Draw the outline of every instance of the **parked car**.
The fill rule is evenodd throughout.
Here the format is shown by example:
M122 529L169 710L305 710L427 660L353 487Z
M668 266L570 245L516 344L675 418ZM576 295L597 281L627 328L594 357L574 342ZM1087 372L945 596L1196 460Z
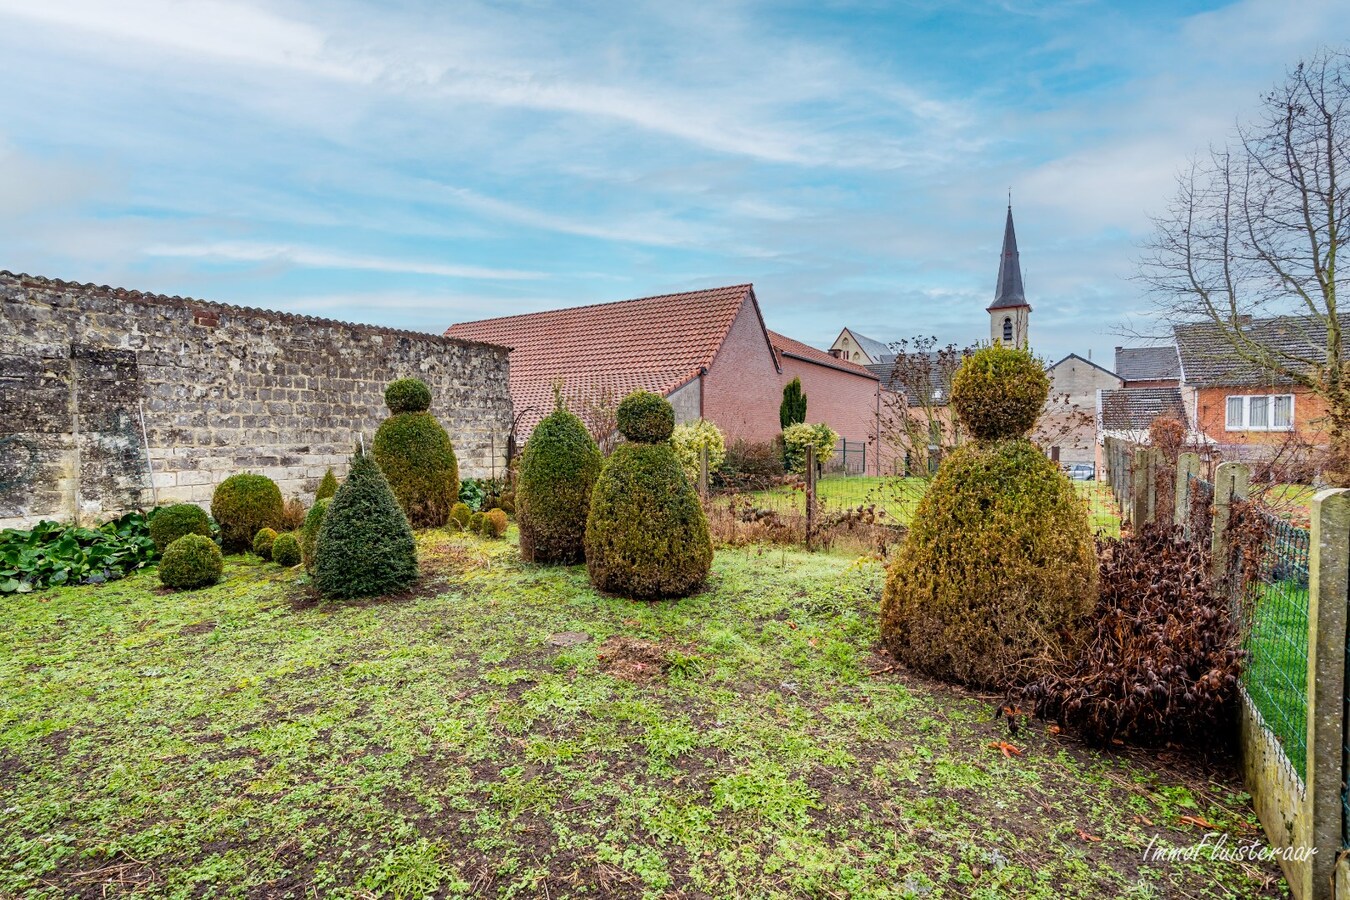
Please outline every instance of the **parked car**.
M1086 463L1079 463L1066 466L1066 473L1071 480L1089 481L1095 480L1095 465Z

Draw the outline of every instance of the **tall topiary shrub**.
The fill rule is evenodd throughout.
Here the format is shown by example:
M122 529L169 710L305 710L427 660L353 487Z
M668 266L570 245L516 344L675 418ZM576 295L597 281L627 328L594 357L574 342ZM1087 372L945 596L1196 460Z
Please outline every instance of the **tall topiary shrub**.
M1032 428L1049 392L1043 367L1025 349L986 347L968 358L954 378L952 396L955 412L976 440L953 451L943 461L890 568L882 599L881 626L883 645L902 662L926 673L980 687L1001 688L1022 684L1055 670L1080 651L1084 618L1094 606L1097 584L1097 564L1085 504L1060 469L1023 435Z
M619 445L604 463L592 495L585 536L586 561L592 583L602 590L639 600L687 596L706 580L713 552L707 522L695 489L686 477L669 439L673 430L673 409L663 397L640 390L624 399L618 410L619 429L628 442Z
M330 498L335 494L338 487L338 483L332 468L329 466L320 482L316 492L316 501Z
M186 534L197 534L208 538L212 536L210 521L205 511L193 504L181 503L157 509L149 519L149 534L158 552L162 554L173 541Z
M217 486L212 499L211 513L220 526L222 548L226 554L251 551L254 537L261 528L281 528L284 504L280 490L271 479L261 475L244 473L231 476Z
M783 396L780 406L780 427L786 429L792 425L805 422L807 407L807 399L802 389L800 378L795 377L783 388Z
M347 478L332 499L320 526L316 545L314 582L319 591L325 598L342 599L383 595L401 590L415 582L418 572L415 542L410 525L381 470L369 456L357 454L352 461Z
M418 379L399 379L386 388L385 400L392 414L378 429L373 444L373 455L410 523L415 527L439 527L447 523L451 507L459 500L459 482L457 460L448 434L429 411L431 396L429 388Z
M306 572L313 577L315 566L315 553L319 531L328 508L331 503L331 498L324 498L316 501L307 514L306 519L300 533L299 543L302 559Z
M558 397L555 410L535 427L526 443L519 465L515 498L521 555L526 561L549 564L574 564L583 560L586 524L592 491L603 462L597 444L579 418L566 410Z

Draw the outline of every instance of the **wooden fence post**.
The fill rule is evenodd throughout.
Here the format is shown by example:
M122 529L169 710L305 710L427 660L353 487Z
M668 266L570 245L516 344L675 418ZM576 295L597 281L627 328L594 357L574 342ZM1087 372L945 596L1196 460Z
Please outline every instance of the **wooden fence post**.
M1198 477L1200 471L1201 461L1198 454L1191 452L1186 452L1179 456L1176 474L1175 501L1173 519L1173 525L1185 525L1189 521L1190 499L1190 480L1192 476Z
M1234 500L1243 500L1247 499L1250 471L1246 465L1234 462L1224 462L1218 467L1214 488L1214 510L1211 547L1212 582L1216 590L1228 590L1228 573L1231 542L1229 532L1231 505Z
M808 445L806 453L806 546L808 550L814 549L813 541L814 537L816 498L816 479L815 450L814 446Z
M700 465L698 483L698 490L701 497L706 500L709 493L709 474L708 451L706 446L700 447Z

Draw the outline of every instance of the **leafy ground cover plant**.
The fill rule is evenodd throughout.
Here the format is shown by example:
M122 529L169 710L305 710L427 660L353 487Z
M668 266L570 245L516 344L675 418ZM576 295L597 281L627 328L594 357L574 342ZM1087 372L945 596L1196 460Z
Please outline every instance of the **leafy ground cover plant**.
M93 529L44 521L27 530L6 529L0 532L0 594L26 593L43 587L67 584L99 583L120 578L153 562L158 556L146 516L139 512L131 512Z

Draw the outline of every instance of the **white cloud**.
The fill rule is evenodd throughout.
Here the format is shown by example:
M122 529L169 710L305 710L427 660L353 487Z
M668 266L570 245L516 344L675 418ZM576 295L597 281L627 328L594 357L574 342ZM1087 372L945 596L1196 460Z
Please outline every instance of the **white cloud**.
M193 244L152 244L144 248L144 255L158 257L189 258L226 262L252 262L322 269L357 270L470 279L529 280L543 278L543 273L535 272L356 255L291 245L237 241L219 241Z

